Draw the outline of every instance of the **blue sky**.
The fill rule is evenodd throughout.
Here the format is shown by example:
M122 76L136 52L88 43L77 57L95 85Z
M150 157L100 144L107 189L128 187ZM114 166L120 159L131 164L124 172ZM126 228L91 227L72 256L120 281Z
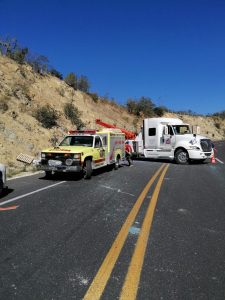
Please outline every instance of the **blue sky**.
M86 75L91 83L91 91L96 92L100 95L115 98L117 102L124 104L129 97L136 98L143 96L149 97L158 105L163 105L173 110L191 110L198 113L207 114L225 110L225 0L140 0L134 1L116 0L112 1L94 0L41 0L37 1L19 0L0 0L0 37L16 37L21 45L26 46L32 51L47 56L51 64L65 76L70 72Z

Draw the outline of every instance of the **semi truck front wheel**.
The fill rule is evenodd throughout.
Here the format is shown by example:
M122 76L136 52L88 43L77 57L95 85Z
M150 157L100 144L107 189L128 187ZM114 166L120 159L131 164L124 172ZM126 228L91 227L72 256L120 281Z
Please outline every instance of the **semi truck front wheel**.
M182 164L184 165L188 163L189 159L189 157L187 151L186 151L183 149L178 149L175 153L175 160L177 164Z

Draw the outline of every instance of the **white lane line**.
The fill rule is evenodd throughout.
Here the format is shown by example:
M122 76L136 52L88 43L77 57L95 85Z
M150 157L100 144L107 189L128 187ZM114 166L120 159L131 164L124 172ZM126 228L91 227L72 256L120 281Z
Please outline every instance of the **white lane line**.
M217 158L214 159L222 164L224 164L224 162Z
M41 188L32 192L21 195L5 201L0 203L0 206L7 204L20 199L31 195L42 191L56 186L66 182L67 181L63 181L59 182L55 184L53 184L43 188Z
M44 173L44 171L39 171L31 173L27 172L27 174L20 175L13 177L7 178L7 182L8 181L21 178L32 176L39 174Z

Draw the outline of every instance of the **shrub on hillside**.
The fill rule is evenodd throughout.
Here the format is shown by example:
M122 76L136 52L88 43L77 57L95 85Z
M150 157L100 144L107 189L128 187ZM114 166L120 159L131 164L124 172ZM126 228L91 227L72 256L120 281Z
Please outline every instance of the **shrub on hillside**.
M224 111L218 112L213 114L212 116L217 117L224 119L225 119L225 109Z
M158 106L154 108L154 112L157 116L162 117L166 111L167 113L168 111L168 109L166 107L162 106Z
M64 113L66 117L66 118L70 120L72 124L76 126L78 130L82 129L85 125L81 119L80 118L81 114L77 107L76 107L71 103L66 103L64 106Z
M4 112L8 111L9 107L7 103L6 99L4 99L0 98L0 112L4 113Z
M58 71L55 69L53 68L49 71L51 75L56 77L60 79L61 81L63 79L63 75Z
M99 97L97 93L88 93L88 94L92 99L95 103L97 103L99 99Z
M82 75L81 75L77 82L77 89L83 92L88 93L90 86L90 84L87 77Z
M77 88L78 83L77 76L72 72L70 73L65 77L64 81L70 86L76 90Z
M215 126L218 130L219 129L221 128L221 124L219 122L215 122Z
M58 117L57 111L49 105L46 105L39 108L35 111L33 116L41 123L44 128L52 128L52 127L57 125L57 121Z

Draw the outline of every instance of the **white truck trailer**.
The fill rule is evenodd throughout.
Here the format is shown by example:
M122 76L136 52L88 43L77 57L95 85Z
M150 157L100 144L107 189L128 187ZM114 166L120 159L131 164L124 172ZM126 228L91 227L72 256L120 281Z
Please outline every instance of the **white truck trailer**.
M207 159L211 158L213 154L213 144L209 138L199 135L200 128L194 125L192 129L189 124L185 124L182 120L173 118L149 118L143 120L143 126L141 131L136 138L136 151L138 154L147 158L162 159L174 159L179 164L187 164L191 160L205 161Z

